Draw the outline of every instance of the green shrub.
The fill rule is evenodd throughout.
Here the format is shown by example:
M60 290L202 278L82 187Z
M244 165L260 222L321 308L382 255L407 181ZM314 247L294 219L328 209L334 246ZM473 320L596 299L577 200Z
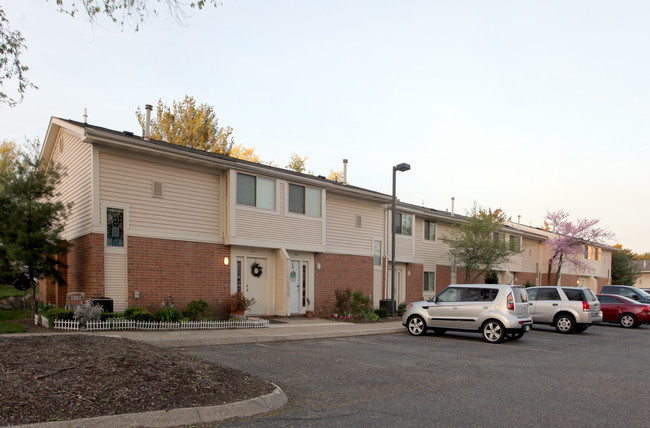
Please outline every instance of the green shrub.
M524 286L525 286L525 288L533 287L536 285L532 283L531 284L530 280L527 280Z
M106 312L102 312L100 320L104 321L108 319L119 318L125 318L124 313Z
M154 315L150 313L147 309L141 307L135 306L130 308L129 308L124 312L124 316L126 319L138 321L154 321Z
M397 314L401 317L405 313L406 309L406 303L400 303L398 306L397 310Z
M59 307L55 307L44 311L43 315L52 323L57 320L74 320L74 311Z
M188 303L185 308L182 312L183 317L187 318L194 321L212 317L207 303L201 299L198 300L193 300Z
M159 310L153 315L155 321L164 322L176 322L180 320L181 316L180 312L174 307L172 305L163 307Z
M379 318L387 318L389 315L388 309L384 308L378 308L380 309L375 309L374 312L378 317Z
M364 319L365 319L371 322L376 322L379 320L379 316L373 311L371 309L371 311L364 313Z

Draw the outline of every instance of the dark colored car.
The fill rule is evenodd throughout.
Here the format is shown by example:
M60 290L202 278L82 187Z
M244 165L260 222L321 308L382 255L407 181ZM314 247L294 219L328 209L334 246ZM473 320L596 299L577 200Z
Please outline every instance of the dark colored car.
M607 285L602 288L600 292L602 294L618 295L632 299L638 302L646 304L650 304L650 295L644 291L638 288L632 286L616 285Z
M615 295L599 294L597 297L601 304L601 309L603 316L603 322L619 323L621 327L628 328L638 327L641 323L650 323L650 305L639 302L626 297Z

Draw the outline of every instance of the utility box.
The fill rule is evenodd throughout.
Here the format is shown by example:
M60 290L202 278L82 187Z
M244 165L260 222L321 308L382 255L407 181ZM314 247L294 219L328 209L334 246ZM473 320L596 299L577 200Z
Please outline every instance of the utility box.
M395 301L388 299L383 299L378 303L380 303L379 307L385 309L390 313L388 314L396 314L396 308ZM391 301L393 304L393 309L391 312Z
M104 297L100 297L98 298L94 298L90 300L92 304L101 306L103 308L104 312L113 312L113 299L111 298Z

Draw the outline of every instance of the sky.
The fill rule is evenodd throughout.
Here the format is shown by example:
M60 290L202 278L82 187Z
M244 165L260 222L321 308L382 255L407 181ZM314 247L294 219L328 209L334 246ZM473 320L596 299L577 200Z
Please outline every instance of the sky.
M465 214L475 203L484 208L498 208L525 225L542 226L546 213L563 209L574 218L596 218L617 236L614 241L638 253L650 252L650 193L648 183L650 152L650 2L640 1L502 1L412 0L400 2L377 0L221 0L220 7L188 12L180 23L164 11L140 24L139 32L101 22L92 25L81 13L74 18L57 12L54 0L4 0L1 4L12 30L20 30L28 45L21 61L30 68L26 76L40 88L28 90L22 103L14 108L0 104L0 139L20 142L38 137L43 140L51 116L82 121L85 108L90 124L142 134L134 112L160 100L169 105L189 94L198 102L213 106L221 126L232 126L235 142L254 148L263 160L285 167L293 153L307 157L306 168L318 176L343 168L343 159L348 159L349 184L388 194L392 193L392 166L407 162L412 170L397 173L397 197L402 201L441 210L451 210L451 198L455 196L455 212Z

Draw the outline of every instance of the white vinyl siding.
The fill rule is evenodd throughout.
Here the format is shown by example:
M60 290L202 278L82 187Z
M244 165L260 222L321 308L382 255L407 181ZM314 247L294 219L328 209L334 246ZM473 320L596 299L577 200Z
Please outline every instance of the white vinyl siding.
M57 190L60 194L57 199L72 204L69 216L68 216L62 236L66 239L73 239L91 232L92 228L92 190L93 186L92 173L92 146L81 141L80 137L66 130L61 130L57 138L52 154L52 162L59 164L65 169Z
M218 242L220 238L220 176L193 169L187 169L160 163L125 157L106 151L99 152L100 160L99 188L101 200L126 204L130 207L129 220L129 235L170 239L193 240L203 242ZM152 181L164 183L164 198L154 198L151 191Z

